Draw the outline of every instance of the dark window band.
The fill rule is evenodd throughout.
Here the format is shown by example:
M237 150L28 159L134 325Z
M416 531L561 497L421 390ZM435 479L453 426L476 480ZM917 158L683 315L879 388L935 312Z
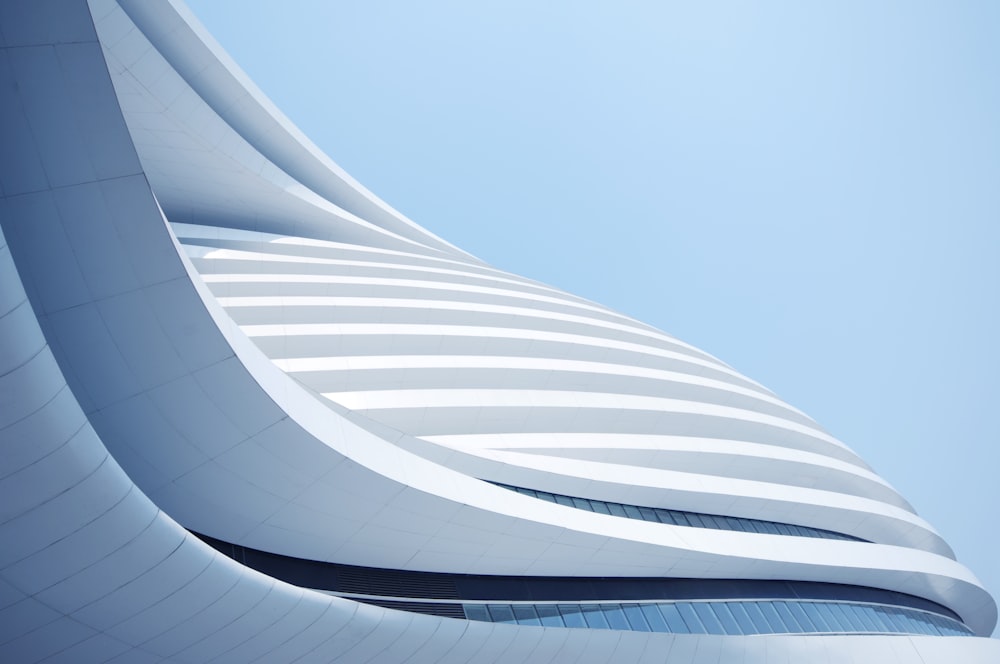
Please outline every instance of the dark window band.
M741 619L746 612L754 622L760 622L757 612L763 612L775 631L751 633L785 633L789 628L781 615L785 609L793 614L819 612L821 617L812 624L826 632L844 632L847 625L863 625L863 630L854 627L849 631L880 632L894 631L874 621L873 613L889 616L887 625L900 625L899 610L916 621L930 621L940 630L950 629L962 634L969 633L954 612L932 601L895 591L833 583L775 580L602 577L542 577L459 574L383 569L301 559L248 548L194 533L207 544L242 564L293 585L347 596L360 601L389 608L448 617L483 619L476 606L509 606L516 623L521 615L528 621L550 615L552 607L592 606L612 608L605 618L611 626L618 618L617 610L634 613L633 604L649 612L653 606L690 607L696 614L710 610L700 621L714 625L711 614L724 625L728 624L728 612ZM567 618L560 612L564 626L572 627L585 618L583 614ZM905 622L907 633L925 633L913 626ZM827 608L839 617L835 620L827 620Z
M465 618L472 620L523 625L653 632L730 635L883 633L943 636L973 636L972 632L962 623L940 615L915 609L888 605L794 600L662 602L657 603L545 604L463 604Z
M583 510L638 520L682 526L757 533L865 542L869 541L854 536L821 529L791 524L739 517L733 517L660 508L644 507L576 497L520 487L490 481L491 484L532 497Z

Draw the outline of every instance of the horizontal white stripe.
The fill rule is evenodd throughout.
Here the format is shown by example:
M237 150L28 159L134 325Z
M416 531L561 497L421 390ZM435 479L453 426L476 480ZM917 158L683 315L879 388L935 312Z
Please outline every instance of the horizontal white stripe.
M499 276L471 271L411 264L347 259L324 258L283 253L265 252L226 248L213 248L200 245L183 245L188 256L214 261L249 261L265 263L288 263L373 268L402 271L414 271L423 273L448 275L522 286L528 288L545 291L565 296L575 302L593 304L588 301L540 283L520 278L513 278L506 273L500 273L508 276ZM201 273L203 278L211 273ZM260 272L261 276L272 272ZM608 309L608 313L616 313Z
M620 410L642 410L704 415L769 425L809 436L847 450L845 445L825 432L778 417L732 407L677 399L622 394L547 390L501 389L403 389L353 392L325 392L323 396L345 407L356 410L382 410L412 408L456 408L467 407L490 408L574 408Z
M272 360L277 366L290 373L367 370L380 369L487 369L573 372L655 379L672 382L702 386L751 397L780 407L805 417L809 417L775 397L726 382L678 372L667 371L629 365L562 359L526 357L489 356L418 355L381 355L377 356L346 356L276 359Z
M226 274L215 272L200 275L206 283L292 284L330 284L388 286L440 290L493 295L553 304L609 315L629 323L638 323L628 317L608 310L602 307L574 301L565 298L548 296L504 288L449 282L413 279L323 274L254 273L250 274Z
M217 297L218 302L226 308L275 307L355 307L429 309L483 313L493 313L588 325L646 337L681 347L718 362L715 358L667 335L640 328L587 317L522 307L443 300L420 300L405 298L313 296L252 296L248 297Z
M391 263L343 258L323 258L316 256L303 256L266 251L252 251L244 249L224 249L192 244L188 244L183 246L189 257L217 261L251 261L261 263L317 265L335 265L347 267L367 267L391 270L401 270L458 276L504 284L513 284L560 295L582 303L588 301L555 288L526 279L522 279L509 275L503 277L490 274L407 263ZM272 274L267 271L260 274Z
M244 241L272 245L280 245L290 247L314 247L362 253L426 260L477 269L502 276L517 278L522 282L555 290L548 286L498 269L474 259L447 258L443 256L401 251L369 246L290 236L238 229L217 227L210 227L181 223L171 224L182 245L186 238Z
M568 333L521 328L504 328L481 326L405 323L291 323L287 324L255 324L241 325L240 329L249 337L338 336L350 335L365 336L445 336L479 338L494 338L500 340L522 339L552 342L632 352L680 361L708 368L731 375L761 388L764 392L769 393L764 387L727 366L662 348L635 343Z
M485 433L481 434L448 434L420 436L424 440L455 449L469 451L488 449L498 450L567 449L624 450L686 452L710 455L728 455L754 457L821 467L830 471L848 473L891 488L889 483L870 470L833 457L778 445L770 445L746 441L659 434L605 433Z

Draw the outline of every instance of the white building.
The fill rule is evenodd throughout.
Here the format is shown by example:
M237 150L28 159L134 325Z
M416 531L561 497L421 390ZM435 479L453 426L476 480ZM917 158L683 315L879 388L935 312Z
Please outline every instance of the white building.
M655 329L570 294L492 268L402 217L343 172L281 115L176 0L6 0L0 7L0 660L6 661L685 662L1000 662L996 603L929 524L851 451L805 415L715 358Z

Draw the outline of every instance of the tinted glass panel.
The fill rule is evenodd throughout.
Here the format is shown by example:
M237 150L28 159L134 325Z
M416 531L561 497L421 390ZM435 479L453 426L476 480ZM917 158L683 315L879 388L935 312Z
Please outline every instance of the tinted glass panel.
M642 520L642 515L638 508L634 506L628 505L622 505L628 517L633 519Z
M604 609L604 614L611 628L621 630L629 630L630 628L629 624L625 617L624 613L620 607L616 605L602 605Z
M518 624L527 625L540 625L541 623L536 613L535 609L532 605L516 604L512 606L514 616Z
M708 527L702 521L699 515L691 513L687 513L685 516L692 527Z
M786 626L793 632L802 632L809 631L802 627L792 615L787 606L784 602L776 602L772 604Z
M579 606L569 605L559 605L558 608L566 627L586 627L587 625L581 613L581 610Z
M854 632L863 629L862 624L859 620L853 613L846 610L845 606L834 603L827 603L823 605L837 618L840 625L843 630L849 632Z
M630 604L626 604L621 606L626 618L632 630L645 632L652 631L641 609L638 605Z
M659 520L656 515L653 509L646 507L639 507L640 514L642 515L643 520L654 522L658 522Z
M808 616L801 605L796 602L788 602L786 605L794 618L803 629L804 631L808 632L825 631L824 629L817 626Z
M744 609L756 628L756 633L765 634L785 631L783 626L779 629L774 626L767 620L759 606L754 602L741 603Z
M778 633L791 633L797 631L785 624L775 609L772 603L764 602L760 602L755 604L764 616L767 622L771 627L773 632Z
M643 605L644 613L650 618L649 614L646 610L647 608L656 608L666 623L666 631L674 633L689 633L690 631L681 616L675 604L662 604L660 605ZM651 624L654 621L650 620Z
M628 516L625 511L622 505L613 503L608 503L608 507L611 514L616 516L623 517L627 518Z
M733 614L730 610L730 607L726 603L718 602L710 605L723 628L723 632L727 634L742 634L743 630L738 624Z
M852 626L846 617L844 613L837 605L823 602L816 602L815 606L820 615L824 617L833 631L845 632L849 632L853 630Z
M668 632L672 631L665 621L659 609L656 605L648 604L642 604L639 608L650 627L651 631L656 632Z
M688 629L692 633L706 633L706 629L700 621L691 604L684 602L679 602L674 605L681 616Z
M508 623L516 623L511 605L490 604L488 608L490 614L493 622Z
M801 608L806 614L811 622L815 627L817 631L824 632L831 632L838 631L836 627L832 626L819 609L819 605L813 603L805 602L800 604Z
M730 611L744 634L754 634L759 633L759 629L754 625L749 616L743 603L731 603L729 606Z
M603 612L599 606L595 605L583 605L582 610L583 616L589 628L600 629L609 629L609 624Z
M706 602L692 603L695 612L708 633L713 634L725 634L726 632L716 614L714 610L714 605Z
M484 605L473 605L465 604L463 607L467 619L472 620L485 621L490 622L491 618Z
M591 500L590 503L593 511L598 513L607 514L611 514L607 504L601 501L597 501Z
M883 624L886 624L891 631L905 632L910 631L910 627L902 617L894 610L881 607L874 607L875 612L880 618Z
M535 607L540 620L540 621L543 626L551 626L560 627L564 626L562 618L556 606L552 605L538 605Z

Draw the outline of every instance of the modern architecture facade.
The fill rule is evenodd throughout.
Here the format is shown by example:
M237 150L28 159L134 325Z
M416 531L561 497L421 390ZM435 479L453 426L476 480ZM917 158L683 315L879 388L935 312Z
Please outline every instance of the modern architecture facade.
M0 7L0 660L14 662L467 662L987 662L1000 661L996 603L932 527L854 453L804 414L709 354L636 320L549 286L493 268L406 219L351 178L289 123L176 0L6 0Z

